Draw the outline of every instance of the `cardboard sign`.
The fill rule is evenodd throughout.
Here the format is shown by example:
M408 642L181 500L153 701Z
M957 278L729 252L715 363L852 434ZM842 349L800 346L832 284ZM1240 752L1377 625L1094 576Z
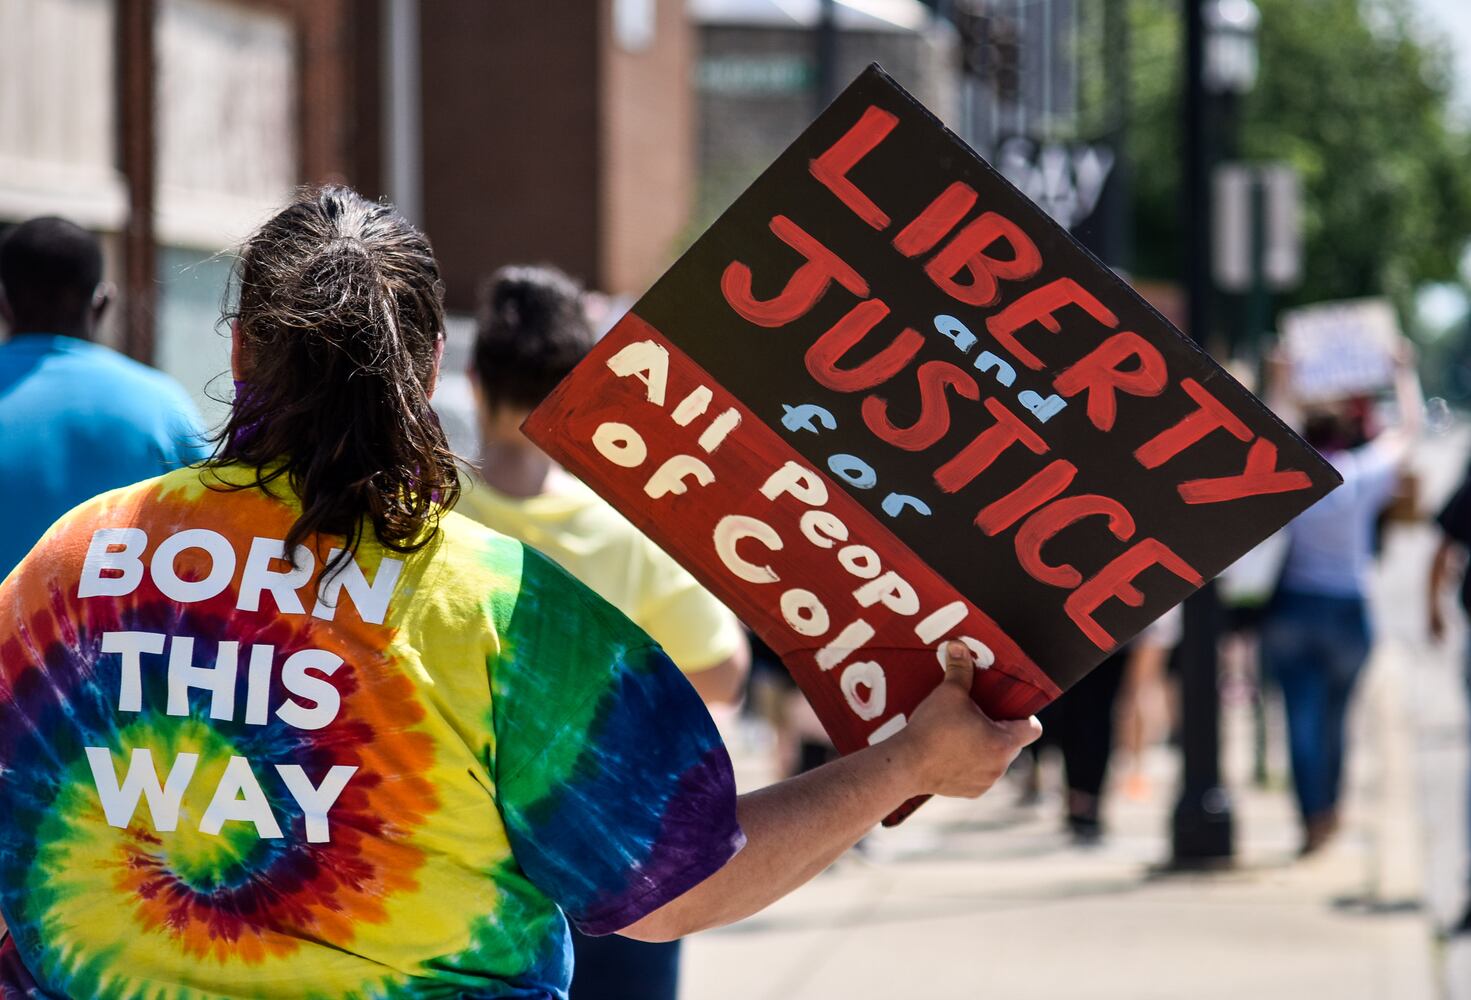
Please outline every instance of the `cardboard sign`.
M674 265L525 424L527 433L682 562L779 652L841 751L850 751L893 735L942 676L939 653L948 638L964 639L982 656L973 695L995 717L1022 717L1045 705L1122 643L1339 483L1336 473L1256 400L877 68L869 67Z
M1402 337L1393 307L1386 299L1376 298L1325 303L1284 312L1281 318L1285 347L1291 364L1293 392L1305 401L1324 401L1374 393L1393 384L1395 365L1395 352Z

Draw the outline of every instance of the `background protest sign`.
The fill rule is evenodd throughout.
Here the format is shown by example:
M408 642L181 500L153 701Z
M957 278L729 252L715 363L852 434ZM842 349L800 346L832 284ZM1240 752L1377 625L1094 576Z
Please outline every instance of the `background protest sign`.
M1285 312L1280 317L1285 347L1291 366L1294 394L1305 401L1323 401L1376 392L1393 384L1396 351L1402 337L1392 304L1383 298L1374 298L1324 303Z
M679 260L527 421L526 432L680 560L779 652L841 751L849 751L892 735L942 675L936 648L948 638L964 638L995 653L972 692L995 717L1023 717L1050 701L1113 649L1338 484L1337 474L1265 408L878 69L872 66L851 85Z

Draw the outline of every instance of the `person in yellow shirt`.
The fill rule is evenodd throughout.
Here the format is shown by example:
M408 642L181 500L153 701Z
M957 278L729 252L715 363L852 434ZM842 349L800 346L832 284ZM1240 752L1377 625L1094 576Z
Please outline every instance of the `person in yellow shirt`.
M744 631L735 616L676 562L586 486L557 465L549 469L543 482L544 492L525 497L502 491L515 485L495 473L494 459L482 467L482 481L467 484L459 509L463 513L546 554L619 609L658 641L709 705L734 703L740 699L749 662L749 649ZM488 451L499 452L503 449L488 444Z
M682 567L583 483L561 468L519 431L526 417L590 350L596 338L583 310L581 289L568 275L547 266L517 266L500 269L488 282L482 301L470 371L481 441L477 481L465 481L457 511L544 553L644 629L676 663L707 705L736 703L742 695L751 653L744 630L734 615ZM574 975L570 1000L675 1000L678 975L678 942L648 943L614 936L595 938L574 933Z

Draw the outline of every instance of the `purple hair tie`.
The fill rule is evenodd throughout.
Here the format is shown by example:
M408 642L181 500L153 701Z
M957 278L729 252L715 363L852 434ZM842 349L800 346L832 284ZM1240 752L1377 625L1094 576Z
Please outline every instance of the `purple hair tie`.
M239 448L247 446L252 438L259 433L264 423L264 414L247 424L236 426L233 430L229 442L232 448ZM234 394L232 409L238 411L249 401L251 394L250 384L238 378L233 380Z

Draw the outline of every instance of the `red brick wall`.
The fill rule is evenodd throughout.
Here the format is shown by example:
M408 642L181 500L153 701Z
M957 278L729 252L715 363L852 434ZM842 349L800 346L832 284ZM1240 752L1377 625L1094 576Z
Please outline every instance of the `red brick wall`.
M695 37L682 0L657 0L657 21L652 43L640 52L629 51L619 45L612 33L612 0L601 0L603 65L601 104L603 164L600 286L611 292L640 294L671 262L693 205L695 168L692 71Z
M519 261L549 261L593 283L601 277L597 233L599 213L598 28L594 0L539 0L535 2L486 2L482 0L439 0L421 5L424 224L444 269L450 307L461 310L472 309L479 281L499 265Z

